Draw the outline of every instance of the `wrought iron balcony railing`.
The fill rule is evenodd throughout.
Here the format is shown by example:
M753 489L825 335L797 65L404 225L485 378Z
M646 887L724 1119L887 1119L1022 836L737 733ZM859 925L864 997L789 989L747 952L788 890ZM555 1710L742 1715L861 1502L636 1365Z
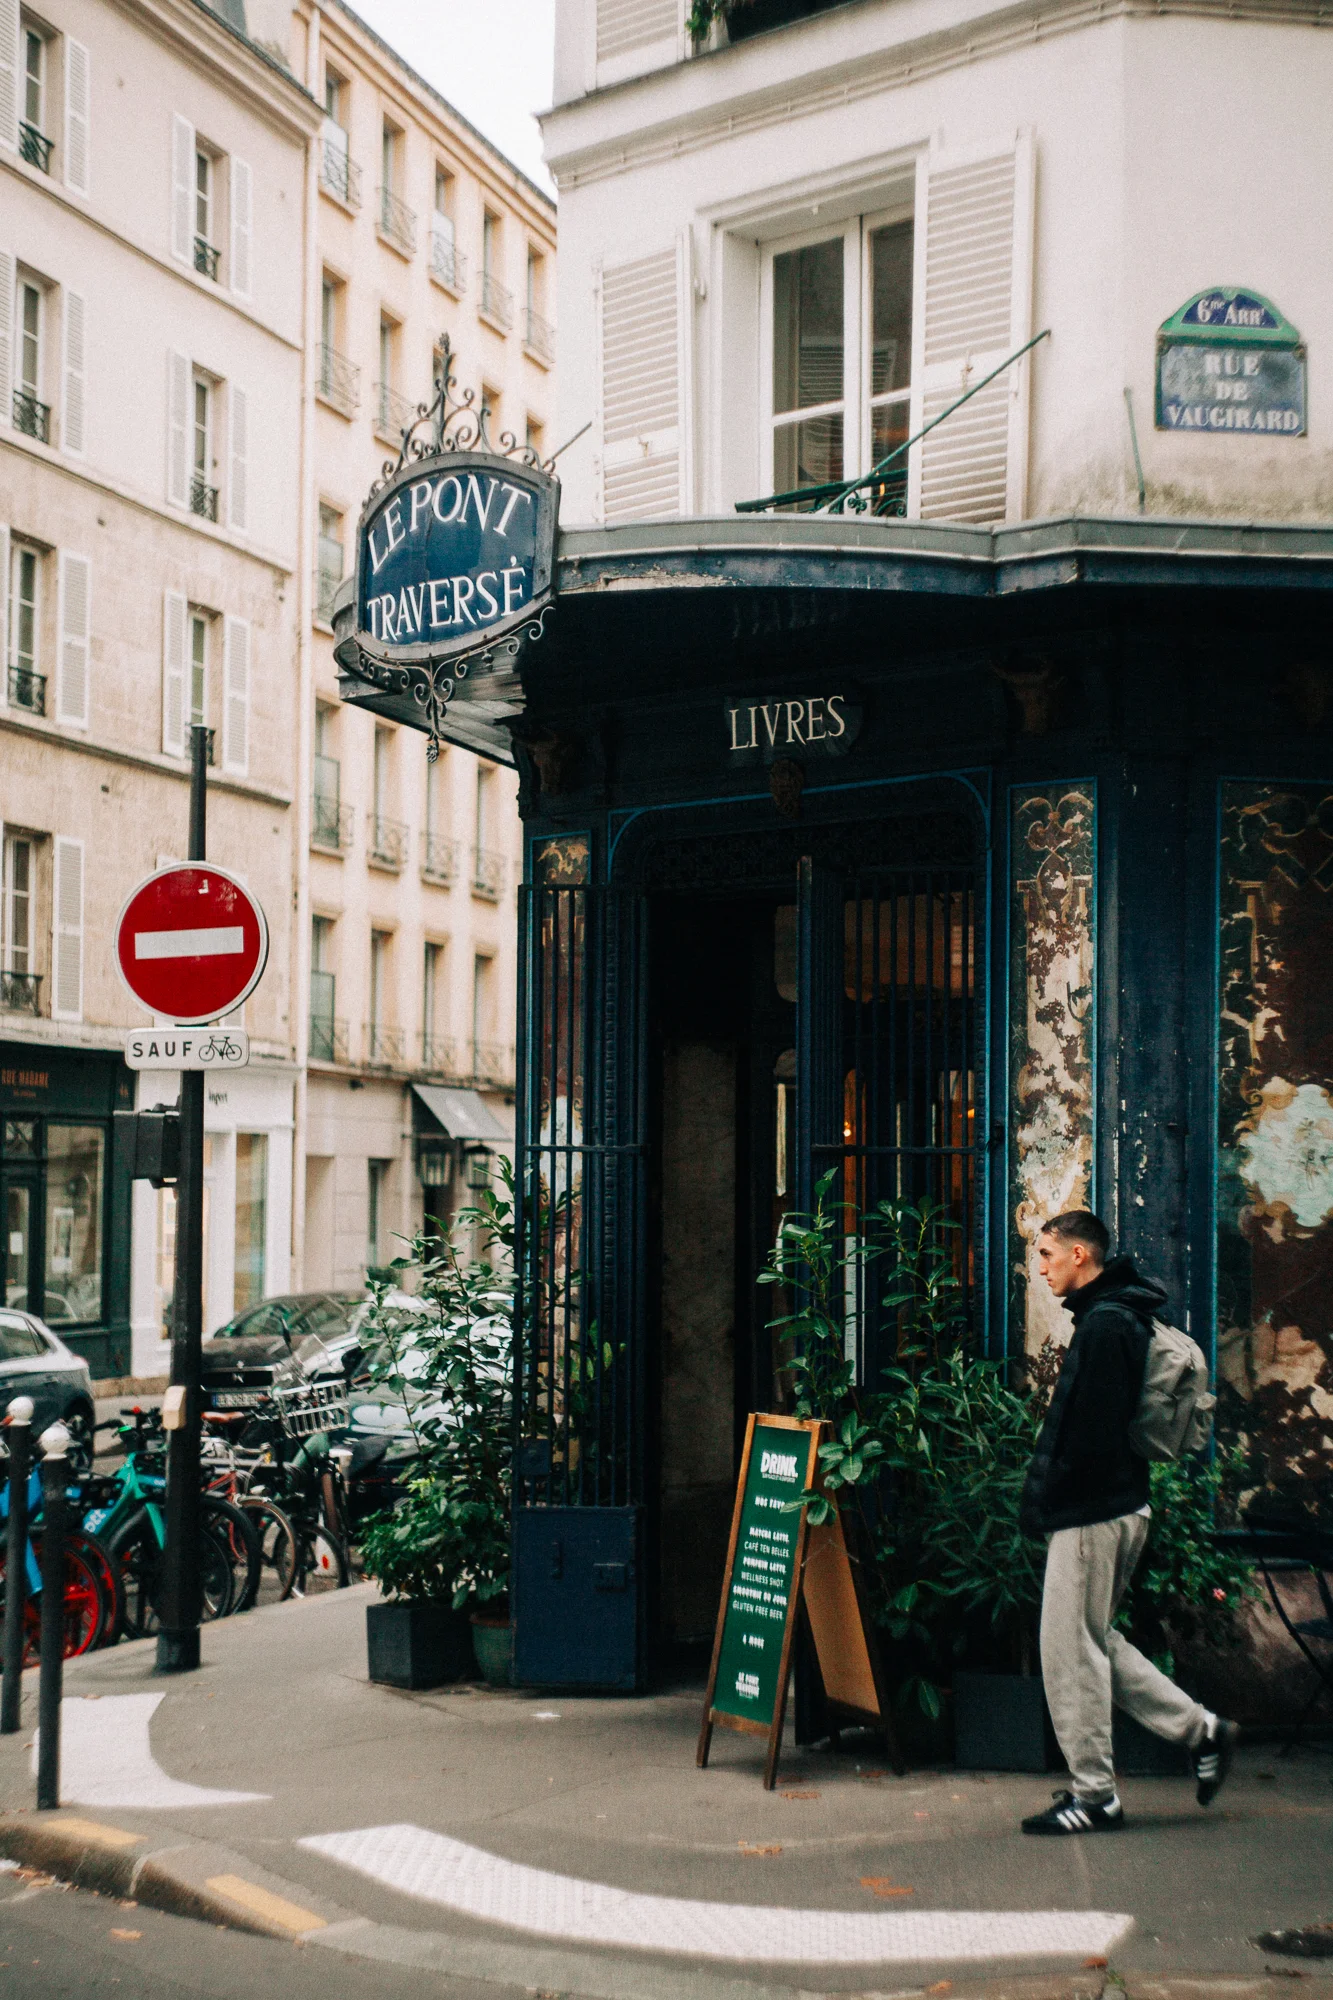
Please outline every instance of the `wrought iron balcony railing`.
M50 443L50 407L41 401L32 393L22 388L13 391L12 411L14 429L43 443Z
M397 444L402 433L411 422L415 414L415 406L387 383L376 383L375 424L376 434L389 443Z
M351 210L359 209L362 197L362 173L359 164L349 157L345 145L325 137L322 143L321 154L320 187Z
M472 851L472 872L471 887L473 895L487 901L498 903L503 895L507 865L505 856L479 848L475 846Z
M459 1045L454 1038L423 1032L421 1039L421 1059L423 1068L434 1073L458 1078L462 1073L459 1066Z
M438 228L433 228L431 239L430 274L433 279L456 296L461 297L466 289L466 258L457 248L454 239Z
M397 872L401 870L406 859L409 828L403 823L372 812L368 815L369 857L372 864L380 868Z
M7 675L8 705L39 715L45 715L45 695L47 678L31 669L18 666L10 666Z
M548 366L554 362L554 330L547 320L529 307L525 312L524 333L524 345L528 352Z
M482 268L479 309L482 316L488 320L500 331L508 332L513 322L513 303L511 291L488 270Z
M336 562L331 551L327 556L322 554L315 573L314 594L316 616L328 624L332 622L334 598L343 578L342 551L338 548Z
M201 236L195 236L193 246L193 261L195 271L214 281L218 280L220 263L220 250Z
M340 767L337 760L318 755L314 758L311 841L313 845L332 851L345 851L352 846L354 818L353 808L340 803Z
M366 1046L368 1063L382 1065L402 1065L405 1060L406 1038L401 1028L378 1022L371 1022L366 1025Z
M49 174L53 142L36 127L25 121L21 121L19 127L19 150L21 158L26 162Z
M348 1024L346 1020L312 1012L309 1025L309 1057L311 1061L329 1063L348 1063L349 1057Z
M26 972L0 970L0 1008L7 1012L25 1013L35 1016L39 1014L41 976Z
M502 1087L512 1085L515 1074L515 1053L513 1046L477 1042L472 1045L472 1075L475 1083Z
M382 186L379 191L378 234L405 255L413 255L416 245L416 216L413 210L388 188Z
M190 511L194 514L216 523L218 519L219 488L211 485L201 476L197 474L192 477L190 489Z
M359 366L330 345L321 343L318 350L319 358L316 388L319 398L349 418L354 415L359 401Z
M451 885L457 878L460 853L460 841L425 831L421 837L421 876L425 881L444 886Z

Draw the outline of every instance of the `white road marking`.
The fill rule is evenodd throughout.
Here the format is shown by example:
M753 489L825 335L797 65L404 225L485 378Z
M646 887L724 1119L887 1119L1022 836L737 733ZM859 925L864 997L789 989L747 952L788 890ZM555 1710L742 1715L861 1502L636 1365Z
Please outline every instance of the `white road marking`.
M506 1928L574 1941L712 1958L784 1963L934 1962L1010 1958L1103 1956L1133 1928L1131 1916L1095 1911L981 1911L921 1910L866 1913L705 1902L636 1893L520 1865L413 1824L398 1824L304 1838L299 1843L397 1891Z
M165 1695L158 1692L120 1696L104 1696L95 1701L67 1697L61 1704L61 1799L101 1807L180 1809L259 1801L270 1795L208 1788L173 1779L158 1766L151 1749L149 1731L150 1719ZM37 1770L38 1740L33 1739L32 1769Z
M242 926L143 931L135 933L135 958L143 960L158 960L177 957L206 957L237 954L244 950L244 931Z

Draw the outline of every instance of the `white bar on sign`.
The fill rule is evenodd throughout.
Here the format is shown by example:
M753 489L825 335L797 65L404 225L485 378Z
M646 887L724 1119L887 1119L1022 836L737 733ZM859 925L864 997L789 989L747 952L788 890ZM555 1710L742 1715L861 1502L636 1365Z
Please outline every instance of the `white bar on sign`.
M240 953L244 947L243 926L183 929L139 932L135 934L135 959L157 959L230 955Z

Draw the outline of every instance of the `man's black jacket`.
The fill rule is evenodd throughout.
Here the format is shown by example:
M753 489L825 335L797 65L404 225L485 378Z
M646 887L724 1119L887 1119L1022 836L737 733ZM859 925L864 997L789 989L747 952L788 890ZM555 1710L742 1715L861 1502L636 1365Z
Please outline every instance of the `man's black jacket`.
M1035 1536L1135 1513L1148 1498L1148 1463L1131 1450L1127 1435L1142 1393L1151 1319L1160 1313L1166 1294L1154 1280L1141 1278L1128 1257L1112 1259L1098 1276L1064 1301L1075 1327L1025 1484L1020 1516L1024 1531Z

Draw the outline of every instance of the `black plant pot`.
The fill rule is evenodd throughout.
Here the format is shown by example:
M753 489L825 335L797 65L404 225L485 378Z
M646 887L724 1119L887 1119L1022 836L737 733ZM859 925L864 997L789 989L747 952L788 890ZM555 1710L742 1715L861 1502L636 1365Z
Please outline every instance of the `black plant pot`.
M377 1602L366 1607L369 1680L401 1688L422 1689L471 1678L474 1672L470 1625L466 1613L455 1612L449 1605L431 1601Z
M1163 1740L1145 1728L1128 1714L1116 1710L1113 1719L1113 1747L1116 1772L1119 1777L1138 1777L1151 1776L1178 1777L1191 1775L1192 1766L1190 1753L1183 1745Z
M1050 1720L1040 1676L958 1671L954 1677L955 1762L962 1768L1040 1773L1060 1768L1061 1761Z

